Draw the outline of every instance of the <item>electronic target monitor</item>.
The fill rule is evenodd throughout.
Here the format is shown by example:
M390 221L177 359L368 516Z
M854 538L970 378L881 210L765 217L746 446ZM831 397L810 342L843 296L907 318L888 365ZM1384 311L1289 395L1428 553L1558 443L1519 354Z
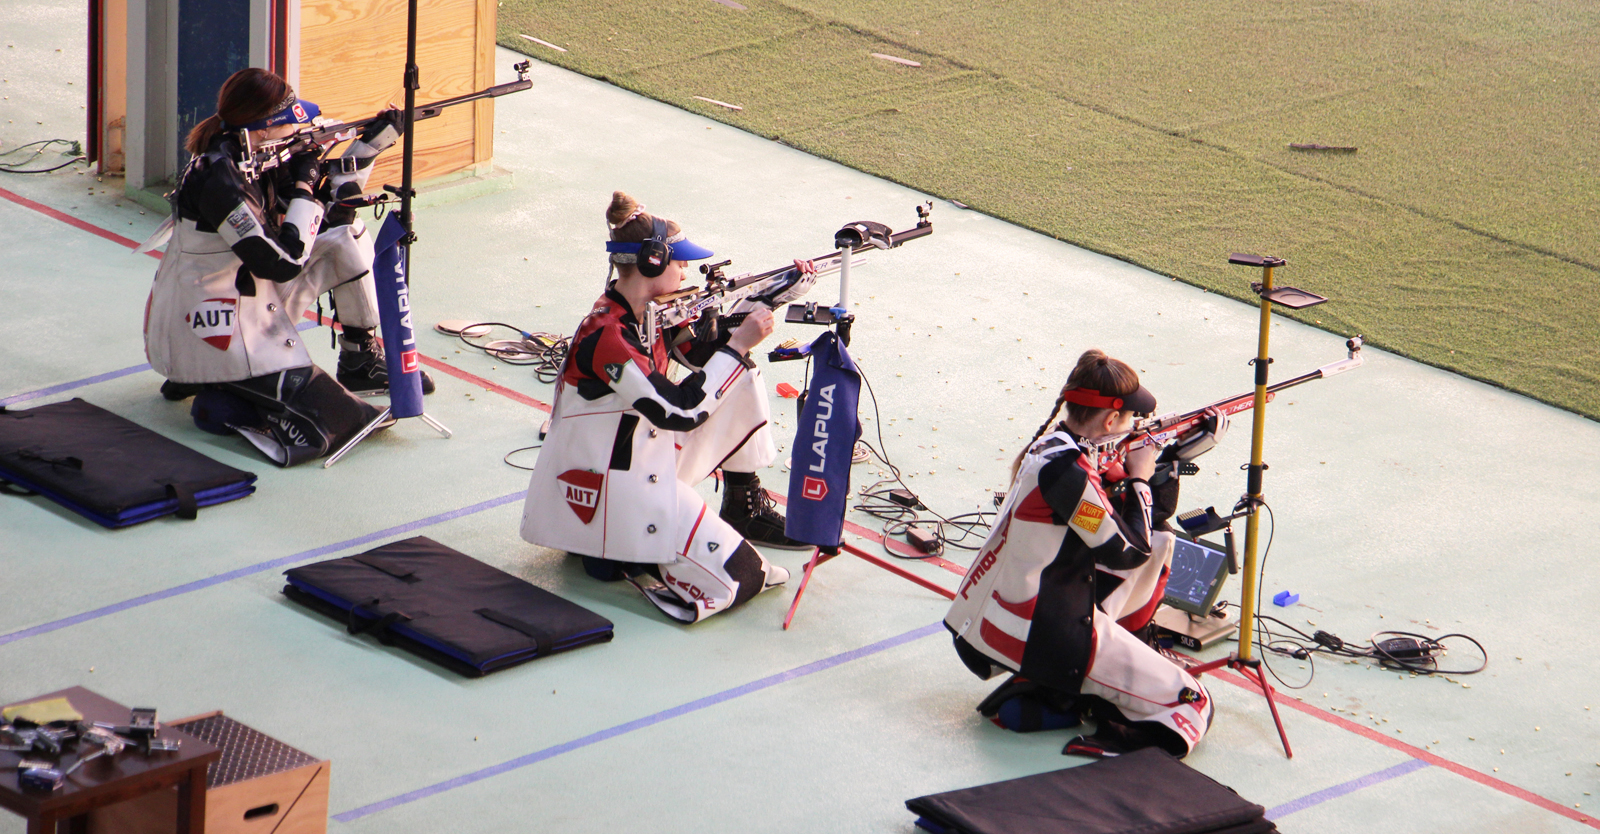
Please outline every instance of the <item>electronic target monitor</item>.
M1197 616L1209 615L1213 607L1228 573L1228 555L1223 549L1202 540L1190 541L1180 537L1176 539L1169 576L1165 591L1164 604Z

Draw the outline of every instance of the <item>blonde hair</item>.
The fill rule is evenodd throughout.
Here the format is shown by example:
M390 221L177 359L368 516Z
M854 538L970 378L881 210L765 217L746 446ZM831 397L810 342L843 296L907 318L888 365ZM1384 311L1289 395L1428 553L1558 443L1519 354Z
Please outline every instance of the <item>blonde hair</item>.
M1028 442L1017 455L1012 466L1012 474L1014 478L1027 451L1050 428L1065 403L1069 422L1082 423L1089 422L1107 409L1066 402L1067 393L1078 388L1088 388L1109 396L1128 396L1140 388L1139 376L1132 367L1121 361L1110 357L1099 349L1091 348L1082 353L1059 393L1048 416Z
M605 215L612 240L622 242L638 242L650 239L654 230L653 223L654 217L645 211L643 206L627 193L620 191L614 191ZM678 234L681 230L677 223L663 218L669 236Z

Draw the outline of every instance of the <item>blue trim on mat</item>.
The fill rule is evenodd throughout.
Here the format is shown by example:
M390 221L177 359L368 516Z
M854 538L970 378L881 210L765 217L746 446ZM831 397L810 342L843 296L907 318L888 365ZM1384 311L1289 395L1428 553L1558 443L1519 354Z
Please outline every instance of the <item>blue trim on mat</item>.
M89 611L0 636L0 646L93 620L151 603L196 591L257 573L323 556L402 533L409 532L504 505L525 498L526 491L522 490L499 497L325 546L226 572Z
M1288 815L1354 792L1416 771L1431 766L1427 761L1414 759L1395 766L1316 792L1269 809L1264 813L1267 820L1276 820Z
M332 816L335 821L348 822L530 765L576 750L792 680L830 669L847 662L881 652L945 630L941 621L862 647L820 660L674 707L579 738L419 789Z

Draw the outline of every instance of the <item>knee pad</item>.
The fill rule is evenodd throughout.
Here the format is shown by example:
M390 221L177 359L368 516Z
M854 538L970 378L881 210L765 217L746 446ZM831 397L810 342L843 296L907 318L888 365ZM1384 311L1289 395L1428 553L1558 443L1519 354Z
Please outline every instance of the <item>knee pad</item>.
M276 464L287 467L319 458L340 447L380 414L380 410L351 394L317 366L306 366L234 383L223 383L216 387L249 405L259 415L252 423L230 425Z
M196 394L191 405L191 417L198 428L209 433L226 436L234 433L237 426L260 427L261 419L255 407L240 397L214 388L206 388Z

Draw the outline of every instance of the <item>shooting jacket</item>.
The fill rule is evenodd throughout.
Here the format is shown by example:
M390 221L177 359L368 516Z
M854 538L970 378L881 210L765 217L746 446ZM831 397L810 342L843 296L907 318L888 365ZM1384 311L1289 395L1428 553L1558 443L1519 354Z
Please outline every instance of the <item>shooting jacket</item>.
M962 582L945 621L964 664L982 679L1006 670L1066 693L1078 693L1095 655L1094 610L1124 579L1100 570L1127 571L1145 564L1151 557L1150 488L1141 480L1131 481L1126 500L1113 504L1104 491L1096 460L1062 424L1038 440L1025 455L993 529Z
M144 325L146 354L153 368L168 379L191 384L238 381L312 364L296 328L299 315L324 291L369 273L373 257L372 240L359 221L319 232L324 210L317 200L296 196L280 209L269 177L253 183L242 175L234 161L239 149L226 135L189 163L175 191L172 236L157 272L146 306Z
M531 478L521 529L526 541L568 552L626 562L664 564L675 562L702 523L716 520L689 486L702 480L768 422L764 387L757 396L743 398L731 423L718 418L720 441L686 443L685 433L698 429L731 399L730 389L746 375L760 376L748 359L723 346L705 360L676 384L667 377L671 331L664 332L654 345L643 345L640 324L620 293L611 288L598 300L573 337L557 389L549 429Z

